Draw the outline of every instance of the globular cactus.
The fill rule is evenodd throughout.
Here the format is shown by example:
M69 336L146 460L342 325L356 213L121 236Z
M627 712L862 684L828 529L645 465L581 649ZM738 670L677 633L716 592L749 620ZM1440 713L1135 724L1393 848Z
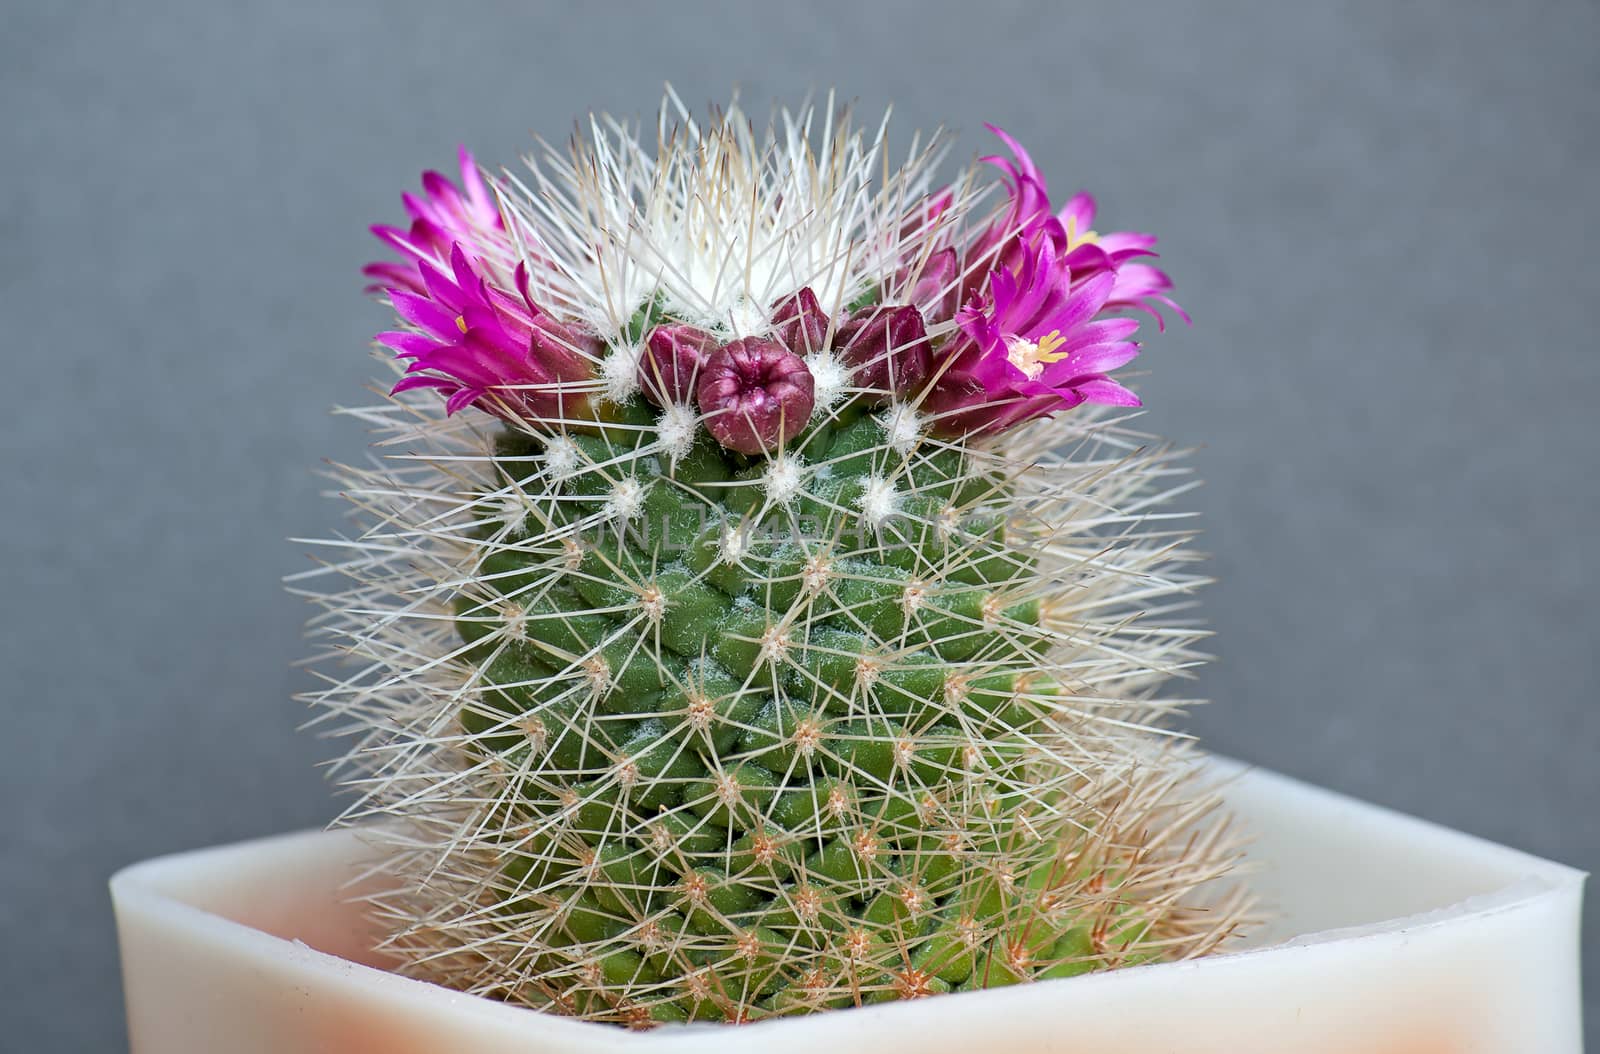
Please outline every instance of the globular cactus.
M390 927L386 948L406 971L469 991L586 1018L631 1023L729 1021L1052 978L1210 951L1236 927L1239 901L1213 887L1235 856L1190 758L1159 726L1171 705L1154 694L1168 675L1195 662L1196 630L1171 616L1198 579L1165 499L1188 485L1174 453L1088 406L1136 403L1107 373L1134 355L1128 313L1164 300L1165 275L1137 261L1153 238L1086 231L1094 205L1083 195L1052 215L1042 179L1016 143L996 208L973 170L943 192L929 185L938 152L916 149L898 172L882 173L884 140L789 114L762 140L735 108L704 128L669 106L654 158L623 125L595 122L590 139L490 188L464 155L462 189L430 173L409 230L378 229L404 260L371 268L407 327L381 338L412 363L387 406L363 411L393 456L336 473L363 523L330 567L345 580L313 625L357 671L333 670L315 699L355 742L342 767L362 796L345 818L370 821L387 852L373 906Z

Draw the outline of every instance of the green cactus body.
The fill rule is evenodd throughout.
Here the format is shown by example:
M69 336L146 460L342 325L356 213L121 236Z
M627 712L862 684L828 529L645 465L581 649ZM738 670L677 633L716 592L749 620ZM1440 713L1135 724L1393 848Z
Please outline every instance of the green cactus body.
M1154 697L1163 680L1195 662L1198 631L1172 616L1199 578L1164 500L1188 484L1174 453L1092 410L980 436L949 435L926 404L938 391L851 387L846 340L872 323L872 305L897 290L880 265L792 352L768 341L763 354L805 382L803 420L718 424L702 378L698 413L659 375L653 405L638 394L642 344L661 326L664 362L710 347L659 293L613 322L578 411L446 415L427 391L366 414L400 457L335 472L363 522L332 569L348 584L316 598L327 610L313 628L362 667L333 673L315 701L357 741L342 769L362 795L347 820L387 820L370 835L389 844L373 903L402 969L465 990L581 1017L637 1025L755 1018L1044 980L1209 951L1234 929L1238 901L1204 891L1234 858L1186 752L1159 730L1172 704ZM924 340L921 316L902 306L892 318ZM444 335L467 334L479 316L463 311ZM719 333L724 358L744 345Z
M1059 803L1034 798L1029 755L1056 711L1057 686L1037 676L1036 655L1049 647L1034 556L993 527L993 505L961 492L985 475L971 454L936 442L903 453L884 446L881 420L860 411L845 413L762 474L711 449L677 467L640 432L621 428L555 440L577 463L553 472L545 443L504 439L536 472L506 481L527 508L484 526L479 575L457 602L457 621L481 705L461 711L470 750L520 776L521 790L505 801L504 859L493 895L544 921L540 956L558 964L529 985L534 1001L580 991L669 1017L739 1017L801 1002L880 997L904 989L983 986L980 964L1026 940L1054 967L1053 947L1077 922L1037 910L1060 842L1021 833L1061 827ZM882 505L872 523L862 509L874 489Z
M445 792L399 779L389 791L430 803L424 825L450 825L425 884L396 896L411 919L394 940L438 975L530 1005L620 1021L730 1020L1035 980L1191 952L1217 936L1164 896L1217 864L1133 848L1129 832L1177 806L1152 793L1151 776L1171 782L1173 763L1123 727L1152 717L1138 690L1185 656L1191 634L1179 629L1118 635L1114 611L1130 581L1156 593L1185 588L1160 533L1136 536L1103 506L1167 472L1167 454L1116 451L1068 462L1008 458L923 436L913 445L890 446L882 412L847 405L777 461L761 464L702 445L674 462L649 428L626 423L554 436L472 434L482 481L427 529L436 562L417 564L438 615L407 609L426 632L406 650L436 656L409 680L426 684L428 705L410 705L427 761L410 760ZM1160 655L1161 667L1131 661L1122 650ZM441 930L465 950L445 952Z

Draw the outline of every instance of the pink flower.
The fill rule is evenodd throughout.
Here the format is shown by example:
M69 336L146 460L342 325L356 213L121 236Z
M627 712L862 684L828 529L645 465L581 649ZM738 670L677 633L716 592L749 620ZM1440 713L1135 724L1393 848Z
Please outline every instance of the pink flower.
M988 294L971 302L956 315L961 334L944 349L941 375L927 395L926 406L935 413L934 430L947 436L996 431L1089 402L1126 406L1140 405L1136 396L1107 375L1137 356L1138 346L1128 339L1138 329L1138 319L1101 316L1117 283L1115 272L1103 271L1079 282L1057 256L1048 238L1036 238L1034 245L1021 247L1018 271L996 270L989 277Z
M362 270L377 281L367 291L371 293L399 287L419 294L426 292L417 267L426 260L443 267L456 245L461 245L473 261L491 253L504 258L511 245L494 198L482 180L473 155L462 145L458 150L462 186L459 190L447 177L433 170L422 173L423 195L402 194L402 203L412 221L408 231L385 225L373 225L372 232L406 262L374 262Z
M1107 310L1137 310L1147 313L1164 329L1164 318L1151 302L1167 305L1187 322L1189 317L1167 294L1173 285L1167 275L1150 264L1131 262L1140 257L1155 257L1156 236L1144 233L1120 231L1102 235L1092 229L1098 205L1089 193L1081 192L1071 197L1059 211L1053 212L1044 177L1021 144L997 125L986 125L1008 148L1015 160L996 155L981 159L1001 170L1010 190L1010 206L1005 216L981 233L968 250L967 297L981 292L985 272L972 264L992 255L992 266L1016 269L1022 247L1044 237L1079 282L1108 271L1116 273L1118 281L1107 303Z
M960 262L955 248L945 247L931 253L926 260L914 261L902 267L896 278L896 286L905 290L905 299L920 311L927 320L941 322L953 317L958 305L962 283L959 278Z
M926 404L936 415L935 429L947 435L997 431L1088 402L1122 406L1139 406L1138 397L1108 375L1137 356L1139 346L1131 339L1140 322L1124 312L1140 311L1165 324L1156 304L1169 306L1187 321L1188 316L1167 295L1172 283L1162 271L1140 260L1154 254L1155 236L1132 231L1100 235L1092 230L1097 204L1088 193L1078 193L1054 211L1044 179L1025 150L1003 130L990 126L1013 156L982 159L1000 169L1010 195L1004 215L980 231L963 250L961 274L965 306L954 316L960 333L940 350Z
M422 195L403 194L403 203L413 222L407 231L377 225L372 231L403 259L371 264L364 271L377 280L407 328L378 334L378 340L411 361L393 392L432 387L445 396L447 414L472 405L506 419L533 422L564 419L585 412L599 357L599 341L545 313L531 298L526 265L519 261L507 281L503 267L516 256L497 208L469 152L461 148L462 188L435 172L424 173Z
M389 295L396 311L414 329L381 333L377 339L412 361L405 376L394 387L395 393L418 388L434 388L447 396L447 414L472 405L503 418L530 422L567 418L585 409L599 357L599 341L548 316L529 297L525 268L519 264L514 279L519 295L513 296L478 274L459 243L451 249L451 271L448 275L424 261L417 266L425 290L420 294L392 288Z
M1114 271L1117 279L1108 303L1109 309L1137 310L1150 315L1164 330L1164 317L1149 301L1165 304L1187 323L1190 316L1167 294L1173 286L1171 280L1163 271L1149 264L1135 261L1138 257L1155 256L1156 236L1138 232L1117 232L1101 235L1092 230L1097 207L1095 200L1088 192L1080 192L1067 201L1056 217L1068 248L1063 262L1080 275Z

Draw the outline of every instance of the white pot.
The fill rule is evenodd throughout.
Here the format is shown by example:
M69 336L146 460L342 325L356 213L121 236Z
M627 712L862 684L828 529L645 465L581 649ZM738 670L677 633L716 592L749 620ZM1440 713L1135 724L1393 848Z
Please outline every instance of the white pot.
M369 852L353 832L303 833L172 856L132 866L112 878L134 1054L598 1054L602 1053L953 1054L980 1051L1004 1054L1581 1054L1578 931L1582 873L1268 773L1217 760L1218 772L1237 775L1225 796L1253 837L1251 882L1277 917L1245 950L1201 960L737 1026L687 1026L637 1033L504 1005L386 973L370 951L372 935L358 908L349 903L349 879Z

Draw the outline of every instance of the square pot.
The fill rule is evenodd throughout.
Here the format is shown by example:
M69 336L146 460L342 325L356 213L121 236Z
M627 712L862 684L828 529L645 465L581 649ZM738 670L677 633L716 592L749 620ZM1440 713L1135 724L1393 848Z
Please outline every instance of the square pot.
M110 882L120 936L130 1035L134 1054L689 1054L858 1054L998 1052L1024 1054L1581 1054L1578 926L1583 877L1578 871L1272 774L1214 758L1214 773L1229 780L1223 797L1252 837L1250 881L1274 919L1234 951L1204 959L743 1025L679 1026L640 1033L562 1018L458 993L386 972L349 882L371 853L354 831L308 832L165 857L123 869Z

